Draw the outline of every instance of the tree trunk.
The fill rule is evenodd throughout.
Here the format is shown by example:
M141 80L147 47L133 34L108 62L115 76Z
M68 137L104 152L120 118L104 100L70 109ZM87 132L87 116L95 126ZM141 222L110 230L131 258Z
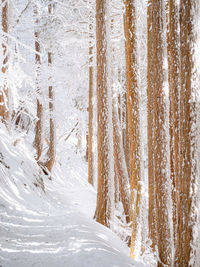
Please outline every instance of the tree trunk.
M193 92L192 83L192 78L193 62L192 55L194 35L193 37L193 12L195 3L191 1L181 0L180 3L180 55L181 67L180 71L181 75L181 92L180 96L181 100L181 107L180 122L181 120L180 138L181 152L180 150L181 160L181 168L179 196L180 197L179 214L178 236L178 240L176 256L175 266L193 266L190 261L192 255L194 255L193 249L195 249L192 244L193 240L193 226L196 219L195 214L195 207L193 206L195 195L195 189L194 187L196 179L196 163L194 155L195 155L195 133L192 131L195 129L196 119L196 105Z
M88 182L93 185L93 177L94 172L93 169L93 90L94 92L93 83L93 39L94 39L93 32L93 27L92 22L90 22L89 27L89 106L88 110L89 114L88 136ZM92 15L91 13L90 16Z
M97 203L95 215L95 219L100 223L110 228L110 222L112 211L112 202L114 199L114 193L111 187L114 185L113 180L113 168L112 159L113 155L112 150L112 111L111 92L111 88L109 85L109 68L107 58L108 49L107 32L109 29L106 19L109 20L109 16L107 8L108 2L105 0L96 0L96 27L97 49L97 123L98 129L97 136L98 164L98 182Z
M151 73L153 77L152 82L154 102L154 150L155 182L154 186L156 187L156 205L157 215L156 213L158 242L157 244L159 257L158 266L172 266L172 246L173 242L171 220L171 212L170 208L171 204L171 185L170 178L168 174L168 144L167 125L166 102L166 97L164 87L164 75L163 58L164 48L162 39L163 37L163 2L159 0L153 0L152 3L152 39L153 43L152 52L152 68Z
M122 123L123 127L122 127L123 145L124 151L127 168L128 173L129 177L129 182L130 180L131 175L130 160L130 146L129 129L128 116L127 93L124 93L123 96L123 105L122 110L123 108L122 115Z
M126 164L122 140L122 132L120 128L119 118L118 114L118 110L116 100L114 95L113 98L113 138L114 156L116 172L116 176L118 179L119 188L121 200L123 206L126 219L126 222L129 223L130 221L130 200L129 195L130 195L128 183L129 184L128 178L129 180Z
M147 50L147 55L148 59L147 66L147 97L148 101L147 104L148 114L147 112L148 120L148 179L149 185L148 183L149 197L149 235L152 242L151 246L154 252L156 250L156 246L158 242L157 225L157 220L156 199L155 184L156 186L155 177L154 146L154 123L154 119L155 113L154 108L153 85L153 77L152 73L153 69L153 37L152 32L153 12L152 1L150 0L148 1L147 20L148 35Z
M136 253L135 249L139 223L141 200L141 185L140 154L140 146L139 113L139 98L137 78L136 40L136 26L135 22L136 18L135 9L135 1L130 1L126 0L125 5L125 33L126 43L125 41L126 49L126 60L127 82L128 111L129 134L130 140L130 159L131 173L130 177L131 191L131 208L130 212L131 216L131 220L133 224L131 246L131 257L135 258Z
M170 133L170 166L172 184L173 216L174 242L175 249L176 249L177 241L178 220L179 202L179 190L180 168L180 49L178 31L178 8L175 0L168 0L167 5L167 41L168 63L168 73L169 89L170 111L169 121Z
M49 122L50 132L50 141L49 148L47 154L48 158L46 163L45 164L45 165L50 172L51 172L55 159L55 134L54 115L54 90L52 85L49 85L49 110L50 118ZM48 52L48 64L51 70L52 64L52 53L50 52ZM52 13L52 6L53 5L49 4L48 9L50 16ZM50 83L52 78L50 74L49 81Z
M42 153L42 147L43 149L42 140L42 123L43 107L41 101L41 97L42 97L41 93L40 82L40 75L41 63L41 59L39 54L35 54L36 75L36 80L37 106L37 119L35 131L35 136L34 145L36 149L36 160L39 160ZM36 29L34 34L35 36L35 48L36 52L40 53L40 44L39 42L37 29ZM37 17L37 6L35 6L34 9L34 13ZM36 18L35 25L37 28L38 23L38 19Z
M4 36L2 45L3 53L3 62L2 67L3 79L2 86L0 94L0 115L1 121L5 123L6 124L8 123L9 115L9 104L8 85L7 75L8 65L8 56L7 43L8 41L7 36ZM2 0L2 30L4 33L8 33L8 1L4 0Z

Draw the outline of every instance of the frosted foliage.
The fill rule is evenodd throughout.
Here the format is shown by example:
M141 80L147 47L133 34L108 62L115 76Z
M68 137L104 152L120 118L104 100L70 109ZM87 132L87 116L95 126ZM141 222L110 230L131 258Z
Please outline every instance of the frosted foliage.
M98 63L96 32L96 0L7 0L0 4L1 21L2 25L2 7L8 3L8 31L4 32L2 27L0 33L0 108L4 107L2 99L7 98L7 88L9 101L4 102L10 113L6 126L0 121L0 267L55 266L92 267L129 267L156 266L159 259L159 247L157 243L153 252L149 229L149 184L148 167L153 162L148 162L148 72L148 44L147 13L149 4L162 3L162 48L153 39L152 46L163 49L161 54L163 58L163 77L162 88L158 88L162 93L154 92L153 97L158 93L160 99L153 99L154 109L157 103L165 105L163 114L154 114L153 120L159 127L154 127L153 139L159 131L158 140L154 140L152 150L159 151L158 155L153 155L152 160L160 163L157 167L158 183L163 179L163 184L155 185L157 208L162 207L161 215L166 218L169 234L164 243L166 250L170 247L173 261L176 254L173 224L173 194L178 192L171 173L175 159L171 160L170 135L170 102L169 65L167 43L168 3L176 3L180 14L181 0L171 1L165 0L161 1L133 0L136 10L135 28L136 32L136 57L133 69L137 79L137 93L139 97L139 112L132 110L132 115L139 115L139 132L138 139L140 144L138 154L140 158L134 158L140 169L141 181L137 181L141 191L141 205L138 212L135 251L135 261L129 257L130 251L127 245L132 234L132 222L127 223L119 183L116 177L116 171L113 138L113 112L117 114L116 123L119 139L117 144L121 149L118 156L126 184L124 189L129 199L131 183L130 174L130 155L134 148L130 146L130 137L128 131L128 117L127 100L133 101L131 97L127 99L127 79L126 52L124 22L126 1L118 0L102 0L105 4L105 20L106 36L104 45L106 49L106 63L103 68L105 74L102 79L108 89L103 104L107 107L102 112L106 127L103 140L109 146L106 153L108 172L108 185L109 205L111 213L111 231L94 222L98 184L97 117L97 69ZM192 232L190 263L191 267L200 267L200 261L200 137L200 1L193 1L192 22L194 37L192 47L192 60L191 97L185 105L189 104L191 124L189 138L191 162L183 162L191 166L191 185L188 189L191 205L188 224ZM92 67L93 97L93 132L94 186L88 185L87 138L88 133L89 77L89 67ZM50 138L50 119L54 120L55 136L54 150L56 155L52 173L46 173L41 167L47 158ZM42 153L40 160L36 161L35 133L39 120L39 104L42 104L42 127L41 131ZM137 187L134 191L133 210L137 205ZM175 135L186 122L185 116L180 122L180 129L175 128ZM178 43L180 47L180 18L178 18ZM152 66L151 75L155 75L158 66ZM53 96L51 102L49 92L52 86ZM160 80L154 77L156 87ZM165 231L164 222L159 222ZM53 103L53 113L49 111ZM187 223L185 216L182 223ZM172 143L175 148L174 137Z
M88 18L91 7L94 8L85 1L54 1L52 10L52 14L48 14L48 9L49 1L11 1L10 6L13 16L11 17L9 31L9 55L11 58L9 66L9 75L8 79L12 92L11 104L16 111L22 101L26 104L28 113L31 114L31 120L36 114L36 103L31 101L36 98L35 89L35 51L33 30L37 31L39 35L41 66L39 84L42 90L41 100L44 105L46 110L48 109L48 84L50 83L49 76L53 77L52 81L55 88L55 101L58 137L62 135L72 128L82 112L87 110L87 91L88 83L87 79L88 73ZM47 52L50 50L53 56L53 69L47 68ZM85 111L85 116L81 115L83 119L83 125L86 125L86 117L87 113ZM48 122L48 113L44 113L44 120ZM70 107L75 107L77 113L74 113ZM37 10L36 14L33 10Z

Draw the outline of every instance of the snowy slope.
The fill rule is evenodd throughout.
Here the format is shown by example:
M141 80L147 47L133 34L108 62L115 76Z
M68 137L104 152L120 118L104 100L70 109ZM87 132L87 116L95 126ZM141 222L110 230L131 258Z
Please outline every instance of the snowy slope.
M8 133L4 130L0 130L1 163L0 164L0 266L5 267L27 267L31 266L44 267L117 267L144 266L135 262L129 258L129 250L118 237L106 228L92 220L92 216L96 202L96 194L92 187L88 185L85 179L86 175L86 166L82 163L78 161L78 157L69 147L65 149L66 157L62 157L62 161L57 161L51 181L42 173L34 160L30 150L22 139L16 142L15 137L9 137ZM45 185L45 192L40 188L42 179Z

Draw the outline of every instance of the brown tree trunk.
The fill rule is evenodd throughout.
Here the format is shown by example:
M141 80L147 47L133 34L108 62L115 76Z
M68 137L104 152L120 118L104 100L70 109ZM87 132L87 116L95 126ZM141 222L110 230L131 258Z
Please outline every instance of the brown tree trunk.
M2 87L0 93L0 117L2 121L2 122L7 123L9 118L9 104L8 87L8 83L6 75L7 74L8 66L8 55L7 44L8 40L6 36L4 36L4 43L2 44L3 54L3 61L2 68L3 78ZM8 1L4 0L2 0L2 30L4 33L8 33Z
M129 182L130 180L131 173L130 166L130 144L129 131L128 116L127 93L124 93L122 97L123 98L122 113L122 127L123 145L125 157L127 169L129 177Z
M176 251L177 239L178 222L179 200L179 191L180 169L180 50L178 30L178 22L179 24L178 15L178 8L175 0L168 0L167 5L167 41L168 63L168 73L169 89L170 111L169 117L170 137L170 167L172 183L173 222L174 238L174 245Z
M91 22L89 25L89 106L88 110L89 114L88 136L88 182L93 185L93 142L93 90L94 92L93 83L93 65L92 67L93 61L93 38L94 40L93 31L93 27Z
M50 117L49 121L50 133L50 141L49 148L47 154L48 158L46 163L45 164L45 165L50 172L51 172L55 159L55 134L54 115L54 90L52 85L49 85L49 111ZM48 64L51 70L52 64L52 53L50 52L48 52ZM48 9L50 16L52 13L52 6L53 5L49 4ZM51 82L52 77L50 75L49 80Z
M36 53L35 56L36 73L36 77L37 103L37 119L35 131L35 136L34 145L36 149L36 160L39 160L42 153L42 147L43 149L42 140L42 123L43 107L41 101L41 97L40 78L41 60L40 55ZM36 52L40 53L40 46L38 34L37 29L34 34L35 36L35 48ZM34 9L34 13L37 17L37 8L35 5ZM36 21L35 24L37 28L38 23L38 19L36 17Z
M135 22L136 18L135 9L135 1L130 1L126 0L125 5L125 19L126 57L127 85L128 107L128 120L129 126L130 148L130 159L131 173L130 177L131 191L131 207L133 207L136 202L134 209L130 211L131 215L131 219L133 223L133 227L131 245L131 255L134 259L135 255L136 236L137 236L140 213L141 195L141 189L140 150L139 109L139 96L137 78L136 40L136 26Z
M126 222L129 223L130 221L130 199L129 194L130 196L129 188L128 183L129 185L128 179L128 175L125 158L124 152L123 148L122 137L119 120L118 111L116 100L114 96L113 97L113 137L114 155L116 174L116 179L118 179L119 189L121 200L123 206L126 219Z
M181 152L180 150L181 160L181 168L179 196L180 197L179 214L178 237L177 249L175 262L175 266L194 266L190 262L192 254L193 256L192 250L195 249L192 244L193 240L193 227L195 219L195 210L193 206L193 198L195 197L194 190L195 192L194 186L196 179L196 162L194 157L195 149L195 133L193 132L196 122L196 105L192 89L192 75L193 61L192 57L193 41L193 12L195 3L192 1L180 0L180 56L181 66L180 70L181 76L181 92L180 96L181 100L181 107L180 122L181 120L180 138Z
M107 57L107 52L108 47L107 38L107 23L105 19L106 14L108 19L110 18L106 12L106 5L109 3L105 0L96 0L96 27L97 49L97 124L98 128L97 137L98 163L98 182L97 203L95 215L95 219L100 223L110 228L110 221L111 217L112 209L111 201L114 200L114 194L112 197L110 188L111 184L112 168L111 164L112 158L111 143L110 143L112 136L112 121L109 120L112 115L112 103L110 103L111 93L111 89L108 82L109 76Z
M155 184L156 186L155 178L154 147L154 120L155 113L154 108L153 85L153 74L152 76L153 68L153 36L152 31L153 13L153 9L152 2L154 1L148 0L147 21L148 34L147 53L148 60L147 71L147 96L148 100L147 104L148 114L147 112L148 120L148 177L149 185L148 183L149 197L149 235L152 242L152 248L154 252L156 250L156 246L158 242L157 225L157 220L156 199Z
M157 244L159 257L158 266L172 266L172 248L173 240L171 228L171 213L170 209L171 201L171 193L170 178L168 174L168 150L167 145L168 141L167 130L166 98L164 87L164 75L163 58L164 48L162 38L163 40L163 2L159 0L154 0L152 3L152 32L153 44L152 50L153 64L152 75L153 77L152 82L154 102L154 151L155 173L155 182L154 186L156 187L156 205L157 215L156 213L158 242Z

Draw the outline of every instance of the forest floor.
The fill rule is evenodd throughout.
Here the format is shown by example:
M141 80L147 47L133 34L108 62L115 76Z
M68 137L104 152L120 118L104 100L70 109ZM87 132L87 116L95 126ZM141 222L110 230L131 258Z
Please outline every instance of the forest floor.
M56 163L52 176L50 180L42 174L34 160L30 155L30 148L29 150L22 140L17 145L13 145L14 141L14 137L10 137L0 129L1 138L0 143L1 149L0 178L0 267L71 267L122 267L145 266L130 259L128 247L121 241L119 237L108 229L97 223L93 220L93 216L96 202L96 193L92 186L87 183L87 171L86 164L77 160L78 156L70 148L66 149L60 161ZM36 173L39 173L44 182L45 192L38 186L41 180L38 180ZM35 179L37 182L37 186L33 185Z

